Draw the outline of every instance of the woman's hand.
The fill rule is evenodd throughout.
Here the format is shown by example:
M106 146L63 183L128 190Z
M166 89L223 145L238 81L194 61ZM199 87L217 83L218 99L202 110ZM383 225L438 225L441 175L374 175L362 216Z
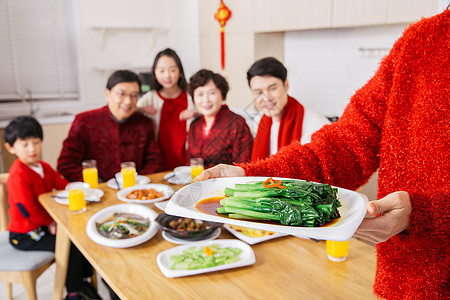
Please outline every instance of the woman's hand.
M197 115L196 111L192 110L185 109L187 110L183 110L180 114L179 117L180 121L184 121L196 116Z
M49 230L50 234L55 235L56 233L56 223L53 221L48 227L48 232Z
M155 115L157 112L156 108L154 107L155 106L150 105L146 106L139 108L139 111L143 112L144 114L151 115Z
M213 178L224 177L239 177L246 176L244 169L240 167L224 164L220 164L216 166L209 169L204 170L201 174L194 179L194 183L196 181L201 181Z
M364 219L354 236L368 240L374 243L379 243L385 241L409 227L409 217L412 210L410 197L408 193L403 191L399 191L390 194L379 200L372 201L367 204L367 210L368 214L376 217Z

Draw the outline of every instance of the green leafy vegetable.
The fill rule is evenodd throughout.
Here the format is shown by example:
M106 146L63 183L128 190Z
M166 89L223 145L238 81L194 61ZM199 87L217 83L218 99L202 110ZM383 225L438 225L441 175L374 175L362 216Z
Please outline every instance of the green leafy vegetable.
M183 250L181 254L177 255L171 255L170 260L172 264L170 269L177 270L192 270L196 269L209 268L222 265L236 262L240 260L239 254L243 252L240 248L226 247L221 248L218 244L212 244L205 247L191 247ZM209 249L204 250L208 247Z
M316 226L321 226L340 216L338 209L341 205L337 195L337 189L327 184L314 183L306 181L288 180L277 181L276 185L272 184L267 186L267 181L250 182L246 184L236 184L235 189L225 188L225 194L230 197L223 198L220 202L222 206L217 209L217 213L229 214L229 217L234 218L278 221L284 225L313 227Z

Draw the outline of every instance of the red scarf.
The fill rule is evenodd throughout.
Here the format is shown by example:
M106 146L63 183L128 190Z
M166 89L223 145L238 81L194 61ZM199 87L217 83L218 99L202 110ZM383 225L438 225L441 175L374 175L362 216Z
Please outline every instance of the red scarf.
M188 107L188 101L187 94L184 90L177 98L171 99L164 98L158 93L159 97L164 101L161 112L158 136L163 162L163 170L170 170L178 166L186 165L187 157L185 147L186 139L187 135L186 130L186 121L180 121L179 118L180 113Z
M302 128L304 112L303 106L295 99L289 96L286 106L284 108L282 113L278 135L278 149L289 144L294 140L300 140L302 135ZM251 161L255 161L259 159L263 159L269 156L270 152L270 137L272 122L272 118L264 115L259 124L257 133L254 141L251 158Z

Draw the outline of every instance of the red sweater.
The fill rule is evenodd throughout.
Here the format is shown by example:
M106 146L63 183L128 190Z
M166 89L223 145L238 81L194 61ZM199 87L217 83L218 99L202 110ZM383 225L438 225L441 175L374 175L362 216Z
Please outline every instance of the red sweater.
M204 158L205 169L221 163L230 164L234 162L239 163L245 162L250 160L253 138L246 122L244 118L234 113L224 104L217 114L213 125L208 135L204 136L203 131L204 121L204 117L199 117L192 122L189 132L189 147L188 154L189 158L196 157Z
M132 161L135 162L137 172L144 175L153 173L159 170L161 165L161 161L159 148L154 139L154 130L152 120L138 113L134 114L124 122L120 123L113 119L107 106L78 114L73 122L67 138L64 142L62 151L58 160L58 170L64 177L70 181L82 181L82 169L81 164L83 160L94 159L97 161L98 174L100 178L106 181L114 177L114 174L120 171L120 162Z
M176 98L172 99L164 98L158 92L158 96L164 101L164 103L161 109L161 115L158 135L159 139L159 143L163 160L163 170L171 170L178 166L182 166L185 165L187 159L186 150L186 141L187 137L186 130L186 121L180 121L179 116L181 112L187 109L188 103L187 93L184 91Z
M40 161L44 172L44 179L39 174L17 159L10 168L7 184L9 207L9 212L10 220L8 226L8 231L19 233L26 233L41 226L48 226L53 220L38 201L38 196L43 193L50 192L54 189L64 189L68 182L57 172L50 167L47 163ZM23 206L26 211L27 217L20 211L19 206Z
M328 183L345 188L356 189L367 181L371 174L379 168L378 197L381 198L395 191L406 191L411 195L412 207L409 229L377 245L377 265L374 291L376 295L390 299L450 299L450 257L449 253L450 223L450 21L450 9L440 14L421 21L409 27L395 44L389 55L384 58L374 77L353 96L343 115L338 122L324 127L313 135L311 143L303 146L297 141L280 150L274 157L243 166L247 175L275 176L299 178Z

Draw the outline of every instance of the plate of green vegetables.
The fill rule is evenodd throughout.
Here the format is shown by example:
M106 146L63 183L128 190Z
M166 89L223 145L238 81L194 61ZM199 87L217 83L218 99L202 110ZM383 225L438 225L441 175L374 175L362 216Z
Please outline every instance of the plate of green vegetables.
M317 239L343 241L351 238L364 218L366 211L367 197L360 193L326 184L286 178L250 177L227 177L207 180L193 183L181 189L174 194L167 205L166 210L167 214L224 223L252 228ZM215 205L214 211L204 211L204 205L206 201L211 208L211 203Z
M232 239L218 239L220 240L203 241L195 242L185 245L172 248L159 253L157 257L157 264L164 276L168 278L179 277L211 272L246 266L255 263L255 256L251 247L247 244L241 241Z

